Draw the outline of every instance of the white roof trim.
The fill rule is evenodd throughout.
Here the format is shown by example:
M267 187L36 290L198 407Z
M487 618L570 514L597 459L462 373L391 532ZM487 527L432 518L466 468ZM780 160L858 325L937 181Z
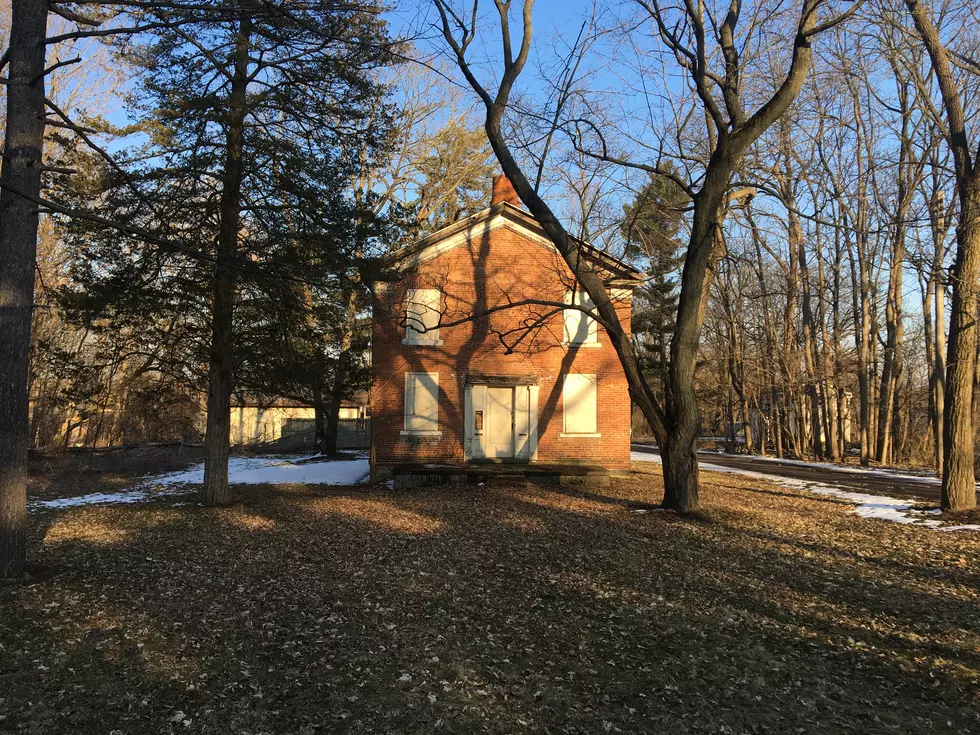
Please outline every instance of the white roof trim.
M500 212L485 220L477 222L469 227L432 244L398 262L397 267L401 270L414 267L440 256L460 245L476 243L491 232L502 227L512 230L526 239L554 252L558 252L551 240L543 236L511 217L504 212Z

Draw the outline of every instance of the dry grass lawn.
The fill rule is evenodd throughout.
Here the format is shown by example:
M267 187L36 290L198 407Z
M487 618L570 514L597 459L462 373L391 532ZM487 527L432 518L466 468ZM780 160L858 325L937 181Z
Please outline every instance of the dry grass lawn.
M38 512L33 518L31 553L44 574L33 585L0 589L0 733L176 733L695 733L980 733L980 534L939 532L856 518L840 500L805 495L728 475L705 474L706 511L700 518L627 511L629 500L658 501L659 467L636 462L637 475L590 492L525 485L405 491L259 486L236 489L237 506L211 511L170 498L156 503Z

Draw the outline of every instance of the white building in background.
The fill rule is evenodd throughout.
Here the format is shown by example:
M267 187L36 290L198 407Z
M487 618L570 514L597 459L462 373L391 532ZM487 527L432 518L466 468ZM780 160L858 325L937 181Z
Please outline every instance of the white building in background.
M260 444L274 442L293 436L308 435L311 445L314 428L315 413L313 408L295 401L281 399L260 401L247 396L245 399L234 403L231 409L231 445ZM366 430L369 413L367 391L360 390L355 393L353 400L342 403L338 417L345 428Z

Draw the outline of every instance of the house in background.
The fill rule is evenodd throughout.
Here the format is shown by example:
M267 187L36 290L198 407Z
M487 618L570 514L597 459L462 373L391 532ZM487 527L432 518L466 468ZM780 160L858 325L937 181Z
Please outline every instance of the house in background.
M231 433L230 440L232 445L245 445L278 442L284 438L297 437L297 444L313 444L314 424L314 408L298 401L280 398L271 399L235 394L231 410ZM367 448L369 435L369 412L367 391L359 390L354 393L352 400L342 402L338 416L340 422L338 444L341 448ZM355 439L359 433L363 440Z
M495 177L490 207L425 237L387 256L373 285L372 383L372 472L374 479L421 477L435 465L470 466L486 463L590 467L627 471L630 460L630 397L622 366L604 331L580 310L562 308L562 304L592 307L566 264L536 220L523 209L508 179ZM638 270L582 242L583 252L606 283L623 327L630 328L632 291L642 280Z

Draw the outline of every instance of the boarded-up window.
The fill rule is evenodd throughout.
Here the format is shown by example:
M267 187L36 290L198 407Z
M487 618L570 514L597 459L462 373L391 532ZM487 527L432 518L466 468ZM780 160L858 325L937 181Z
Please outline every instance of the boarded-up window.
M412 289L407 292L405 311L406 317L406 328L405 343L419 345L441 345L438 326L441 315L441 295L439 289Z
M430 432L438 430L438 373L405 373L405 416L404 427L406 431L415 432Z
M577 374L568 374L564 376L563 393L564 433L571 434L597 434L597 379L595 375Z
M596 343L598 339L597 322L591 318L584 312L578 309L564 309L565 342L569 344L579 344ZM565 293L565 303L579 306L591 310L594 306L590 297L583 291L570 291Z

